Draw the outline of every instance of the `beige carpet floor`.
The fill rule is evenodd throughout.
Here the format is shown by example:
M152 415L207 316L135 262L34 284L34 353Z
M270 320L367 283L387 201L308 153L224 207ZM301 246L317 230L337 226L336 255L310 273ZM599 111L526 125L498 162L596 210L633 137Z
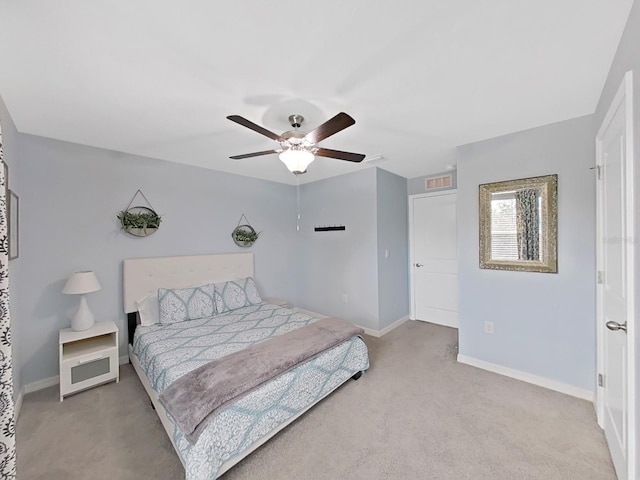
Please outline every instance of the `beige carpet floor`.
M456 330L411 320L381 338L366 337L372 367L359 381L350 381L223 476L227 480L260 479L385 479L590 480L616 479L611 461L591 403L455 362L457 338ZM68 480L145 479L168 480L185 478L181 465L130 364L121 368L121 381L86 391L59 402L57 386L26 395L17 425L18 479Z

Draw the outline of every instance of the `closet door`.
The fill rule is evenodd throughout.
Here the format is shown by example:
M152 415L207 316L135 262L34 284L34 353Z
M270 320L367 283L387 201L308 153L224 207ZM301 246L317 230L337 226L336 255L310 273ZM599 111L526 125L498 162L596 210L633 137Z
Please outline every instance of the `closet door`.
M458 328L457 308L458 304L456 204L456 191L446 191L427 195L418 195L410 197L411 245L411 261L410 270L412 277L412 318L438 324Z

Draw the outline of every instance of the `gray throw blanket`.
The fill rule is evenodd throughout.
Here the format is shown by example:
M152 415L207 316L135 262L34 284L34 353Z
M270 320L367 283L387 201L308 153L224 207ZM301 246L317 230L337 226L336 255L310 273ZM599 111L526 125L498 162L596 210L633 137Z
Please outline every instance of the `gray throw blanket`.
M339 318L325 318L308 325L266 340L208 363L186 374L174 382L160 395L159 399L182 432L191 443L195 443L206 424L205 419L213 412L255 389L264 383L329 349L353 337L364 334L363 329Z

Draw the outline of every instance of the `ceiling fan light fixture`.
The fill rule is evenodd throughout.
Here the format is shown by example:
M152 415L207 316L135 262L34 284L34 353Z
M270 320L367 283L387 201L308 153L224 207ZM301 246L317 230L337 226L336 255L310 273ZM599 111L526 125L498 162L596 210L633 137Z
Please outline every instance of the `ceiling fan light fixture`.
M317 156L336 159L358 163L365 159L366 155L317 147L317 143L355 124L355 120L344 112L340 112L310 132L306 133L298 130L304 120L301 115L290 115L289 121L294 130L287 131L279 135L264 128L238 115L231 115L226 118L277 142L281 148L240 155L230 156L231 159L238 160L275 153L279 153L279 157L289 170L296 175L306 172L307 167Z
M279 158L292 173L297 174L305 173L309 164L315 159L315 155L309 150L288 148L279 154Z

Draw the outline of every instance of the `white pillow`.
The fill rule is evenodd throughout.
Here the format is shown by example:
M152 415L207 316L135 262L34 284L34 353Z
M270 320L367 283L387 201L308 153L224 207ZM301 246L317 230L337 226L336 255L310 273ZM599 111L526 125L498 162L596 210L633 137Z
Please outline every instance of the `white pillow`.
M157 295L149 295L140 299L135 302L138 310L141 325L146 326L155 324L159 322L159 303Z

